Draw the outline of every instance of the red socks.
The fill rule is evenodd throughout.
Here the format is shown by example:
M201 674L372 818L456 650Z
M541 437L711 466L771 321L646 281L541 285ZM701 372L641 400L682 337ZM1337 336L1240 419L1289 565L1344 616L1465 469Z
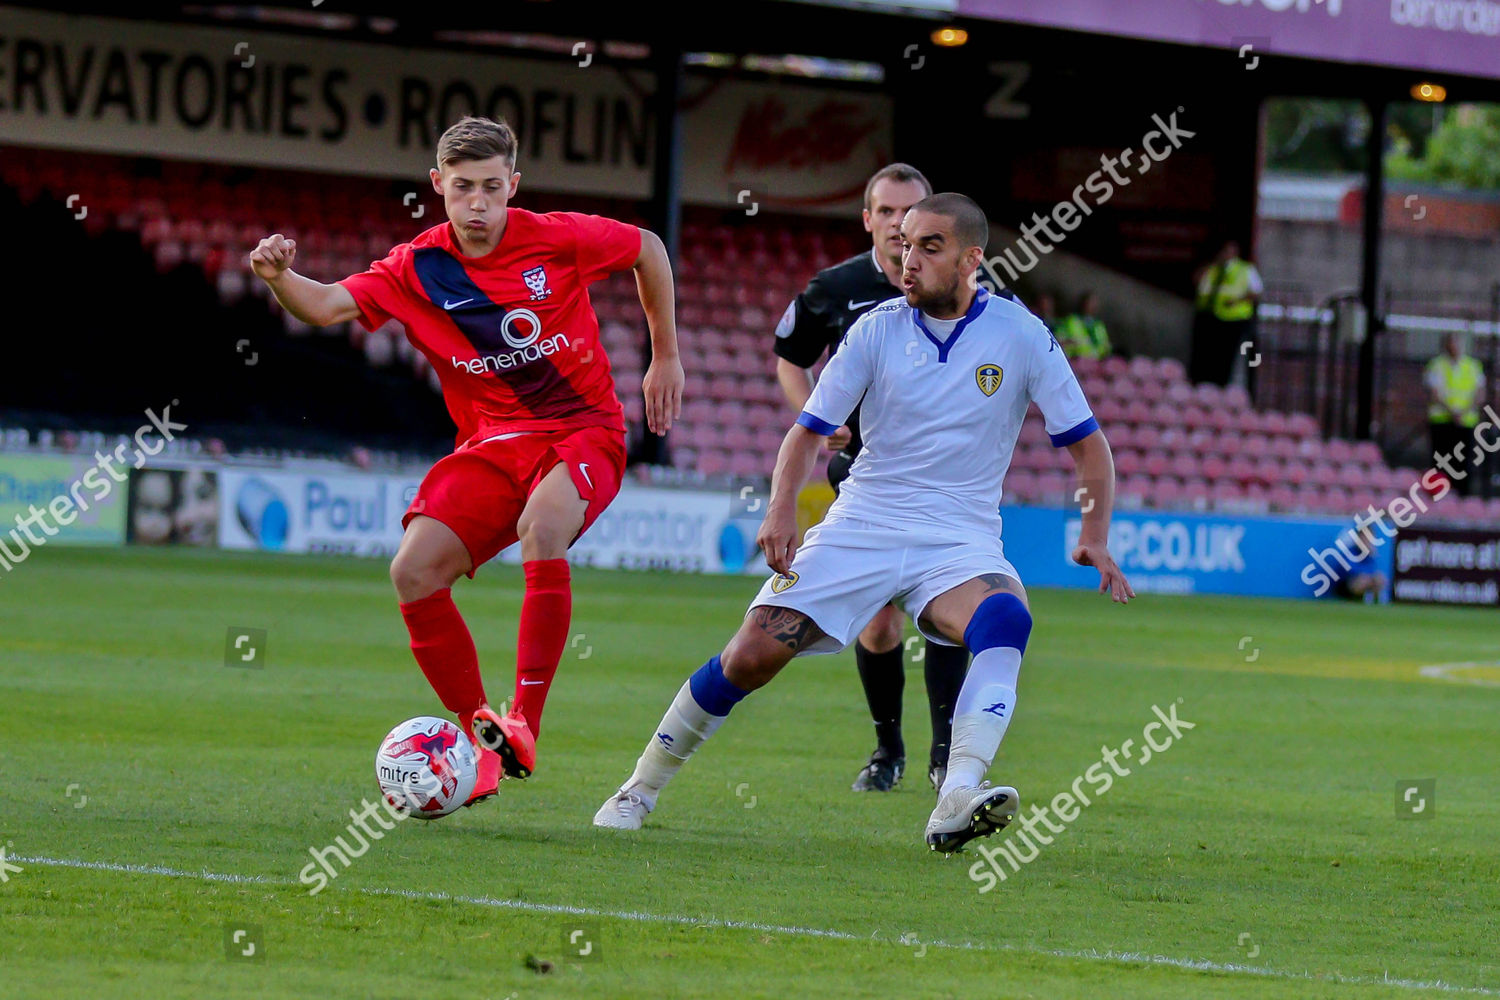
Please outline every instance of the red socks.
M515 699L512 709L524 717L534 737L538 734L542 709L567 641L571 616L571 588L569 564L565 558L524 562L525 591L519 625L517 649L517 677Z
M567 641L571 616L571 587L569 566L565 558L532 561L524 564L526 588L521 612L517 648L517 676L515 698L510 711L523 715L534 738L539 732L539 723L545 701ZM452 600L450 587L426 597L399 606L411 636L413 654L427 679L447 710L467 719L486 700L472 636Z
M470 715L486 700L480 676L475 645L464 621L451 598L451 588L445 588L421 599L399 605L411 637L411 648L422 671L446 708L458 715Z

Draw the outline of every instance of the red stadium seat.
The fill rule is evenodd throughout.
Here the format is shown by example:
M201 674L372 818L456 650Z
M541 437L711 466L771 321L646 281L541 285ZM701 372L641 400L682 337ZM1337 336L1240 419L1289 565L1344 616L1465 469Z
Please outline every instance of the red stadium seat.
M1102 375L1102 365L1098 359L1078 357L1070 360L1075 374L1081 381Z
M755 440L750 431L742 427L730 427L725 430L723 438L723 446L733 452L749 452L755 449Z
M1211 383L1199 383L1194 388L1194 395L1200 405L1210 409L1218 408L1222 404L1223 391L1220 387Z
M1172 477L1158 477L1153 480L1152 486L1148 494L1148 501L1157 508L1170 508L1180 505L1183 500L1183 490L1179 481Z
M1311 467L1307 481L1314 486L1327 488L1337 486L1342 482L1337 466L1327 461L1315 462Z
M1354 457L1355 450L1352 444L1344 439L1332 438L1325 442L1325 456L1335 462L1342 462L1350 460Z
M1298 456L1298 443L1294 438L1286 436L1275 436L1270 443L1270 454L1284 460Z
M1145 464L1139 452L1132 450L1125 450L1115 453L1115 465L1117 476L1130 476L1143 470Z

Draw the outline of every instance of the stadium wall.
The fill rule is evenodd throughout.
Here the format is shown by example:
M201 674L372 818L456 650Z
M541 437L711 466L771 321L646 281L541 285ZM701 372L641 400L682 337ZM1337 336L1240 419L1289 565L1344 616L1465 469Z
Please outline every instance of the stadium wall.
M415 494L423 473L360 473L332 463L293 463L273 468L194 460L148 463L85 515L47 536L58 544L216 545L233 550L391 557L401 541L401 515ZM1110 548L1138 591L1183 594L1206 593L1302 598L1318 596L1308 574L1312 553L1329 549L1349 525L1338 519L1225 516L1167 511L1118 511L1111 527ZM769 571L754 542L760 519L732 488L719 491L652 488L627 481L616 500L569 553L573 564L612 569L763 575ZM1031 586L1096 588L1096 571L1070 562L1081 524L1077 511L1021 506L1004 508L1005 551ZM1468 593L1463 603L1491 603L1482 581L1494 579L1500 534L1468 534L1451 540L1430 531L1419 553L1411 548L1406 569L1414 580L1426 569L1431 599ZM0 454L0 524L9 524L67 494L95 466L84 457ZM1394 545L1377 549L1378 566L1391 580ZM1441 580L1478 580L1482 591L1456 589ZM520 562L519 545L498 557L511 564ZM1469 546L1461 551L1445 543L1452 540Z
M1489 306L1500 270L1500 238L1482 239L1436 231L1420 235L1407 232L1388 232L1383 236L1382 265L1385 287L1426 296L1436 305ZM1265 281L1278 288L1302 290L1311 303L1359 287L1362 240L1360 230L1342 222L1263 219L1258 222L1257 257Z

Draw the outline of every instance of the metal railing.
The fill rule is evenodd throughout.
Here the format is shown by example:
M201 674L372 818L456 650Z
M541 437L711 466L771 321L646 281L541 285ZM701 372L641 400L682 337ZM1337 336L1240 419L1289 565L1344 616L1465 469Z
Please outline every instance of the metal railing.
M1486 299L1384 287L1378 317L1361 317L1357 292L1343 292L1317 302L1298 290L1271 290L1259 308L1258 348L1263 359L1253 376L1255 403L1260 408L1312 414L1326 436L1362 437L1357 418L1360 343L1363 336L1376 335L1371 435L1391 462L1426 467L1431 463L1427 437L1428 392L1423 378L1428 361L1442 350L1442 337L1453 331L1467 336L1469 353L1484 365L1487 384L1486 399L1494 403L1500 379L1500 282L1494 283Z

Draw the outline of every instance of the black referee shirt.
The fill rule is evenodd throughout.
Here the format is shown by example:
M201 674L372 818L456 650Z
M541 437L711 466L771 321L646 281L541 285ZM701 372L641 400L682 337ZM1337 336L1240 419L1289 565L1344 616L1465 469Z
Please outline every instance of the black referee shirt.
M775 354L804 369L811 368L826 351L831 357L849 328L858 317L879 303L902 294L901 290L889 283L875 260L873 248L819 272L788 306L776 327ZM856 456L861 447L857 407L846 422L855 435L844 452Z

